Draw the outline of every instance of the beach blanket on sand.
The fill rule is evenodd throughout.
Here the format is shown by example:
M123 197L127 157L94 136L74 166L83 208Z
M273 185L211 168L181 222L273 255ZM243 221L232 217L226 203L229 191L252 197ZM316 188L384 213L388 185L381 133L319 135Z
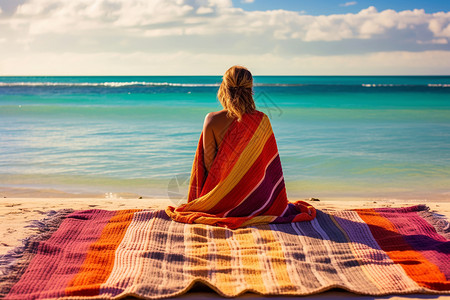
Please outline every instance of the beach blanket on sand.
M10 299L41 299L65 297L81 299L106 298L121 298L129 295L147 299L159 299L183 294L196 283L202 283L223 296L236 296L248 291L265 295L307 295L321 292L334 288L340 288L360 294L375 295L417 293L450 293L450 270L449 223L437 215L430 213L424 205L404 208L385 208L338 211L318 211L315 220L295 223L258 225L234 230L202 224L186 224L172 221L163 210L129 210L113 211L93 210L69 212L61 211L41 222L36 223L43 233L26 240L25 246L0 259L0 295Z
M173 220L186 223L199 223L227 227L232 229L249 225L273 223L285 223L312 220L315 216L315 209L306 202L300 201L293 203L288 203L282 169L275 138L268 117L262 112L256 111L244 115L240 121L236 119L232 122L224 136L208 174L204 166L203 133L201 134L192 169L189 188L188 203L176 208L169 206L166 211Z

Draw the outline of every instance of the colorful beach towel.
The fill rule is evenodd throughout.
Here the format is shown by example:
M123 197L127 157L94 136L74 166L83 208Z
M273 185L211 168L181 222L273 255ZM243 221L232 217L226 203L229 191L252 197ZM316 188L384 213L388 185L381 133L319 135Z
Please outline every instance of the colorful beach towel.
M172 221L163 210L127 210L115 211L93 210L69 212L63 211L37 224L43 233L27 240L24 247L0 258L0 295L10 299L46 299L65 298L90 299L121 298L129 295L145 299L159 299L183 294L196 283L207 285L221 295L231 297L249 291L264 295L307 295L321 292L334 288L341 288L358 294L375 295L418 293L450 294L450 229L447 221L432 213L424 205L405 208L384 208L340 211L317 211L317 217L312 221L251 226L234 230L202 224L186 224Z
M288 203L282 169L275 138L269 119L264 113L256 111L244 115L240 121L234 120L225 134L212 165L208 174L204 165L203 133L201 134L192 169L189 188L188 203L175 208L169 205L166 212L173 220L186 223L199 223L226 227L234 229L240 227L249 225L273 223L284 223L311 220L315 218L315 209L306 202L300 201L293 203Z

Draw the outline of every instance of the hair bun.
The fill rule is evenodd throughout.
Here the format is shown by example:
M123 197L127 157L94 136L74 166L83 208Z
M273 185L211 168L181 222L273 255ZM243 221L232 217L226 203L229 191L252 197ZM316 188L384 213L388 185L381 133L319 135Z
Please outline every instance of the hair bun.
M244 67L238 66L233 66L225 72L221 85L218 92L218 98L224 108L228 111L227 115L236 117L240 119L244 113L255 111L255 106L252 89L253 85L253 77L249 70Z

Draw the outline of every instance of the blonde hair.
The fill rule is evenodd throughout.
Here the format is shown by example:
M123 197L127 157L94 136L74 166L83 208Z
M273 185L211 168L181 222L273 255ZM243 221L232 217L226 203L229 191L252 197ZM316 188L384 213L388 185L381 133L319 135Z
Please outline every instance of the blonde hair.
M239 121L245 113L249 113L255 111L255 104L253 98L253 76L247 68L240 66L233 66L226 71L223 77L223 79L218 92L218 98L224 109L228 111L227 115L230 117L237 117Z

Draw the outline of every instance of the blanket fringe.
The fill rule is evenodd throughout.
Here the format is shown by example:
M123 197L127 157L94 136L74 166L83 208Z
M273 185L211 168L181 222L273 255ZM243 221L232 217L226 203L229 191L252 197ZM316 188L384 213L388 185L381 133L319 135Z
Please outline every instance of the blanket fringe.
M436 232L445 238L445 239L450 240L450 223L446 216L441 214L435 211L431 211L429 207L425 205L422 205L422 210L418 213L426 220L435 228Z
M13 286L20 278L25 271L29 263L35 254L33 251L36 247L36 243L43 241L48 240L51 236L59 227L62 222L68 215L74 211L73 209L62 209L64 210L52 211L47 212L47 217L42 220L33 220L25 227L34 228L38 233L26 238L21 241L22 244L11 250L6 255L0 255L0 298L5 297Z

